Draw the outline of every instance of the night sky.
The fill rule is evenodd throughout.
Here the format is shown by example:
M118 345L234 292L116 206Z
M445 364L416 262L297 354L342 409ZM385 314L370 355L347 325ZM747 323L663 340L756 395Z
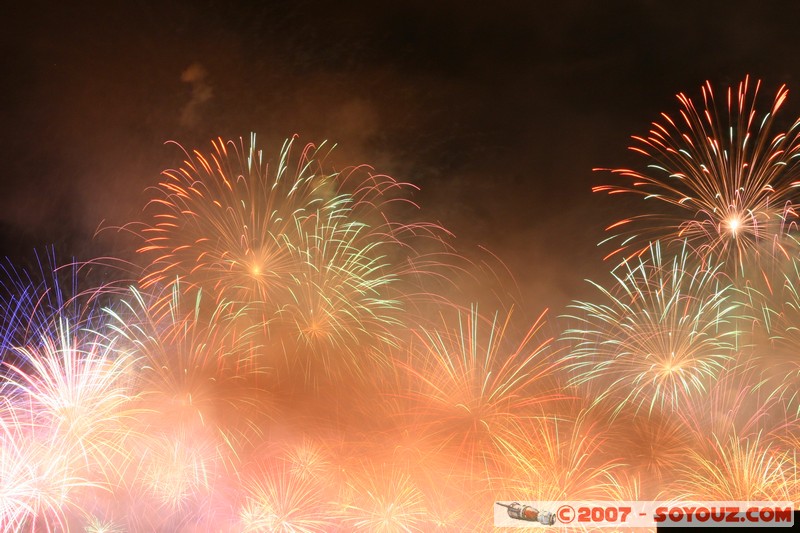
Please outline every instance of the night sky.
M597 248L605 226L628 214L625 200L592 194L590 187L616 178L591 169L645 164L626 149L631 134L642 134L661 112L676 112L678 91L697 98L706 79L719 89L739 82L746 73L765 82L761 94L769 99L783 82L790 87L786 116L800 115L797 24L800 4L789 2L420 2L370 3L342 6L340 2L208 2L132 2L12 3L3 9L0 115L2 162L0 209L0 255L15 258L52 243L61 257L122 254L121 234L108 229L95 238L97 227L111 227L136 219L144 203L143 189L155 182L161 170L180 163L181 152L166 140L207 151L212 137L237 138L256 132L264 151L274 158L284 138L298 133L301 142L335 142L334 165L369 163L382 173L419 185L423 216L451 228L463 253L483 244L499 255L512 271L531 310L560 306L585 292L584 278L604 279L603 250Z

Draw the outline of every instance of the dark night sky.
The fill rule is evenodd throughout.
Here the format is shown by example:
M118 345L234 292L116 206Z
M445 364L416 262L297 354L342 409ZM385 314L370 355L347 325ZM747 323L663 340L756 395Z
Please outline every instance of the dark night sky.
M127 2L11 4L3 14L0 137L3 163L0 203L0 254L13 257L52 242L62 255L116 254L113 234L93 239L96 227L133 220L143 205L142 191L165 168L177 163L181 153L163 141L175 140L187 147L208 148L210 138L247 136L254 130L268 154L277 154L282 139L298 132L302 141L333 140L340 164L367 163L399 179L420 184L423 214L454 230L464 250L481 243L490 246L512 269L532 309L561 304L583 293L586 277L603 277L602 250L596 249L605 225L627 214L624 201L590 193L591 186L613 178L591 171L592 167L642 165L626 149L630 134L644 133L660 111L675 112L679 90L696 97L706 78L719 87L736 83L747 73L764 81L763 95L770 97L782 82L791 88L787 115L800 115L800 41L797 37L798 3L634 1L501 2L376 2L350 8L337 2L206 2Z

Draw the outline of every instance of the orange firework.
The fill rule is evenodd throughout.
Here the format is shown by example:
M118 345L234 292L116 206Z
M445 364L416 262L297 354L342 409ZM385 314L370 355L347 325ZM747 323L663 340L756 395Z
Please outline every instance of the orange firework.
M285 463L277 463L256 475L250 475L243 485L244 497L239 513L239 521L244 532L270 531L281 532L318 532L330 530L334 524L334 507L326 498L326 489L321 480L306 476L299 476Z
M528 446L519 449L511 457L515 466L513 473L503 487L503 496L496 499L524 499L532 501L550 501L601 498L606 494L608 477L621 463L617 460L604 458L603 446L608 437L602 425L587 419L588 411L582 411L576 416L569 417L556 415L542 417L534 422Z
M761 434L743 439L734 435L727 441L713 440L711 454L705 454L695 450L690 453L688 463L682 471L671 496L675 498L706 500L757 501L792 501L791 487L789 482L794 474L790 455L773 444L766 442Z
M663 123L654 122L647 136L634 136L635 145L630 149L648 158L648 170L614 169L610 171L633 180L630 184L597 186L594 192L631 193L643 196L657 211L620 220L609 227L623 242L609 256L619 253L631 254L645 251L649 241L659 239L666 242L686 240L702 254L711 253L718 257L732 257L731 265L742 267L742 260L749 254L781 246L782 238L797 219L794 203L798 157L800 153L800 122L794 122L788 131L775 131L775 117L787 99L788 89L782 85L766 112L758 112L756 104L761 81L752 84L747 77L736 88L729 88L720 107L709 82L702 87L702 107L698 108L692 99L682 93L677 96L682 106L677 118L662 113Z
M244 315L244 311L229 312L229 305L224 302L212 309L205 308L200 290L195 294L183 293L178 283L171 291L167 315L154 316L153 305L161 305L162 297L150 298L135 290L131 291L129 300L122 300L117 311L108 310L109 328L116 334L119 346L139 357L135 375L139 389L140 408L155 415L148 424L170 428L176 424L197 425L223 430L228 436L240 430L247 432L253 418L269 412L269 405L262 378L267 370L254 329Z
M442 227L406 216L415 187L360 167L326 170L327 148L287 141L271 163L252 142L215 140L209 152L194 151L150 189L141 224L127 226L142 240L137 255L145 263L131 288L115 292L106 287L70 296L56 284L0 264L13 280L0 286L0 529L63 531L422 531L489 530L497 501L708 499L799 501L797 352L800 347L800 261L796 260L794 188L800 148L800 120L784 133L771 133L787 93L783 87L765 116L755 111L758 89L745 80L720 112L709 85L703 89L704 110L682 95L681 119L665 118L633 148L655 162L647 171L612 170L635 183L596 190L642 194L664 211L626 219L613 226L625 239L616 251L625 259L612 270L613 285L596 287L595 300L575 301L556 342L543 312L518 329L519 313L494 260L458 256Z
M426 512L423 493L408 474L402 470L388 465L378 466L365 464L362 469L349 480L340 498L341 523L348 528L384 533L405 532L424 532Z
M614 448L620 450L620 460L629 466L626 471L629 476L634 476L636 489L642 495L647 494L651 497L655 497L660 488L668 481L672 480L675 470L683 464L689 452L696 443L695 436L685 422L678 417L659 413L648 417L634 415L624 416L615 421L613 444ZM619 498L623 500L636 500L644 498Z
M798 434L798 426L794 425L791 436L785 438L781 444L786 451L789 462L786 475L787 488L789 495L789 501L793 502L796 510L800 504L800 434Z
M762 280L758 278L741 290L743 305L742 321L751 327L753 371L758 371L760 380L780 397L786 410L796 418L800 418L800 389L798 385L800 378L800 360L797 356L800 344L800 262L795 257L790 260L778 262L771 276Z
M330 373L338 361L350 361L349 369L358 368L358 346L393 344L407 293L420 292L402 284L409 274L419 274L431 264L427 256L415 251L414 243L421 238L441 244L442 229L431 223L400 224L391 220L395 204L414 205L404 196L411 186L374 173L365 165L331 173L323 170L325 151L308 144L299 156L292 151L294 138L285 143L276 163L271 166L256 147L254 136L248 148L242 143L215 141L210 155L194 151L179 169L165 171L145 211L148 218L139 231L147 243L138 250L151 261L142 282L143 288L174 284L178 278L186 288L201 287L216 299L257 311L263 323L291 357L310 353L312 361L320 363L317 374Z
M649 413L659 410L673 411L699 397L733 358L738 332L730 325L736 305L732 300L730 285L719 273L719 264L692 265L693 257L685 247L675 257L663 256L660 243L653 243L647 256L627 260L612 272L617 282L610 290L595 284L600 293L599 302L576 302L570 306L579 312L567 317L575 323L561 338L573 344L563 363L573 372L572 383L576 385L595 384L603 390L595 402L612 401L620 411L630 404Z
M416 333L418 343L412 345L408 361L401 366L408 377L406 397L409 403L407 414L415 431L430 437L439 450L452 454L474 472L495 473L498 466L505 464L504 454L514 453L518 442L526 440L525 423L537 414L537 410L562 398L553 373L559 364L554 360L551 339L539 335L545 323L543 313L517 343L511 336L511 315L485 320L474 307L469 313L458 312L454 325L446 322L440 330L422 329Z

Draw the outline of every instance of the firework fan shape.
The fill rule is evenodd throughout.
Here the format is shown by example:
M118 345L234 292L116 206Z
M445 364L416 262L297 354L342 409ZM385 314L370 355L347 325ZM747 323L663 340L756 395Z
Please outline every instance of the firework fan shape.
M759 434L780 435L786 427L785 407L778 402L778 393L760 378L755 365L739 364L723 370L700 398L682 405L678 412L655 412L646 417L639 416L636 406L630 406L615 417L610 427L612 443L610 449L622 451L622 460L626 465L625 474L636 473L638 489L641 495L660 500L660 495L671 497L676 487L680 487L681 472L688 471L692 454L700 450L698 457L714 457L717 453L717 443L734 439L758 438Z
M165 171L145 211L147 219L138 232L146 241L139 251L151 261L142 280L142 288L170 285L178 278L186 288L201 287L214 299L240 304L260 313L261 321L269 330L269 336L287 352L287 358L308 352L322 359L324 372L333 371L334 360L355 359L365 352L354 347L393 342L409 288L400 282L410 274L417 275L436 262L416 252L412 245L417 238L440 243L444 230L429 223L399 224L391 221L391 211L411 203L406 196L412 186L372 173L367 166L356 167L340 172L323 172L325 153L322 147L306 146L298 157L293 151L293 139L286 142L273 169L265 162L252 137L250 146L216 140L211 154L188 153L181 169Z
M735 435L726 441L710 440L711 453L701 453L695 450L690 453L688 464L682 468L683 478L678 481L673 497L684 499L746 501L793 501L792 491L796 491L796 485L789 483L795 476L790 454L776 445L765 441L762 435L758 434L752 437L743 439Z
M108 318L107 327L116 335L120 347L135 353L140 360L136 370L137 386L141 388L140 398L145 402L159 405L159 412L213 427L223 422L217 411L225 411L228 403L242 415L246 412L246 400L240 405L235 401L263 391L259 378L267 372L257 336L258 328L251 325L242 312L233 312L229 303L223 302L214 307L206 308L201 290L185 293L177 283L170 289L169 314L163 315L154 313L154 307L158 307L164 299L162 295L149 296L131 288L129 298L121 300L116 310L107 310Z
M732 302L730 286L719 273L719 265L692 266L688 246L671 258L662 256L659 242L650 246L648 257L626 261L614 270L615 284L610 290L592 282L600 293L598 302L576 302L569 306L578 313L564 317L575 322L562 337L573 346L563 362L573 374L570 381L574 385L590 384L599 390L596 403L608 400L616 403L618 412L630 404L651 414L657 409L669 412L701 396L733 357L737 334L730 324L736 305Z
M402 469L385 464L380 466L364 464L358 473L348 480L340 496L339 512L342 525L348 529L379 532L383 533L418 532L426 531L426 509L423 493L409 474Z
M95 334L74 331L63 317L58 321L51 336L43 335L40 345L19 348L18 353L24 361L18 366L9 365L5 378L16 393L21 394L33 416L32 423L47 426L62 438L73 444L88 463L107 468L114 468L113 459L121 450L120 436L126 432L126 420L133 414L128 412L131 402L131 370L136 360L129 354L121 353L97 339Z
M301 475L289 465L279 462L264 470L257 476L253 476L243 484L244 492L243 502L239 514L239 521L244 532L272 531L279 532L318 532L330 530L335 525L334 514L335 508L326 498L326 492L321 480Z
M95 274L89 264L60 264L52 248L46 248L44 253L34 250L33 268L19 268L9 261L0 264L3 279L0 283L0 307L3 311L0 317L0 348L4 353L3 362L8 363L15 360L15 352L20 347L34 345L42 341L44 334L54 332L60 320L69 322L71 330L101 329L98 310L114 301L118 291L113 284L87 288L87 279Z
M263 428L274 414L274 406L267 391L268 367L257 333L261 330L252 324L242 311L233 312L229 303L222 302L214 307L203 306L202 290L184 292L179 283L168 290L172 294L168 315L154 313L164 299L163 295L148 296L132 288L129 297L121 301L116 311L108 311L108 329L116 334L119 346L137 355L139 362L135 371L139 415L136 422L146 428L146 438L134 447L146 455L153 453L150 443L170 454L161 442L175 432L185 440L205 440L219 443L209 447L227 448L230 457L240 450L238 443L263 438Z
M515 466L514 471L502 488L507 497L547 501L587 499L607 497L609 488L608 480L621 464L603 457L603 445L608 437L603 425L590 421L587 411L583 410L574 415L550 415L536 419L535 430L529 443L510 456Z
M134 379L136 416L128 424L130 432L125 441L127 454L122 458L118 483L128 497L128 502L117 511L129 517L128 524L135 530L187 527L198 520L203 523L217 519L219 512L208 502L223 501L240 462L239 455L254 447L263 439L274 408L266 389L267 371L257 334L262 328L253 325L243 308L222 301L214 305L206 305L202 289L184 289L179 282L167 289L171 297L158 293L151 295L132 288L114 309L106 309L107 329L116 340L119 348L136 355L137 363L131 373ZM159 513L134 517L139 509L157 509ZM166 301L167 313L162 312Z
M757 109L760 81L753 83L747 77L735 88L729 88L719 103L709 82L702 86L702 107L682 93L677 96L682 106L678 118L662 113L662 122L654 122L647 136L633 136L635 143L630 149L648 158L649 164L646 172L628 169L604 169L631 179L633 183L596 186L593 190L610 194L633 193L647 198L654 212L620 220L607 229L616 233L610 239L622 243L608 256L646 252L649 240L668 242L686 240L701 253L732 259L728 264L742 268L741 260L752 252L773 251L783 245L782 236L792 229L797 217L795 212L800 122L794 122L787 131L776 131L775 118L787 98L788 89L782 86L765 112Z
M551 344L552 339L541 334L546 322L544 312L518 340L514 339L511 314L484 319L474 306L469 312L458 311L453 321L443 317L443 326L435 329L422 329L416 333L417 342L412 345L408 361L401 366L408 379L407 391L404 395L408 403L405 412L416 433L428 436L437 449L457 458L474 475L498 474L498 468L506 464L505 455L515 450L520 443L528 440L526 423L542 409L555 404L562 398L555 379L558 362Z
M31 530L38 526L42 528L67 528L70 511L80 512L79 496L84 490L93 488L98 485L77 472L85 469L85 463L79 460L79 451L68 442L53 434L47 427L34 425L17 418L25 415L24 406L19 404L11 405L4 401L2 416L2 444L0 448L0 525L6 530Z
M608 435L608 423L591 420L592 412L579 408L578 402L570 402L569 408L563 408L538 417L532 422L528 440L507 456L513 468L491 491L484 495L482 507L491 507L497 500L533 502L532 506L542 509L540 502L563 500L608 500L610 494L621 493L628 487L621 487L615 474L621 474L619 461L610 459L604 451ZM483 514L480 530L491 530L492 518ZM567 531L582 530L580 526Z
M784 438L778 445L786 451L786 455L789 463L786 472L787 489L789 493L789 501L794 501L794 508L797 509L800 504L800 437L796 423L792 429L790 436Z
M398 278L393 274L378 274L389 267L383 257L370 257L370 251L376 247L359 248L357 243L361 232L368 231L365 225L346 224L347 228L338 227L330 221L315 220L309 232L298 236L301 242L290 244L292 253L297 259L294 270L286 281L284 298L274 315L277 328L290 340L288 344L300 352L311 352L317 356L313 360L322 363L321 372L326 375L360 372L361 361L354 356L375 352L353 349L358 346L369 345L371 341L379 346L396 346L395 331L401 323L399 311L402 305L401 300L382 297ZM351 357L328 357L332 354L346 354Z
M13 530L65 528L82 514L84 501L97 491L108 492L118 479L118 458L122 455L132 397L129 371L135 363L134 356L117 350L113 341L101 332L103 326L97 306L105 289L78 292L78 269L73 266L62 269L53 267L56 258L48 254L48 262L38 262L39 274L8 269L9 279L2 282L5 295L18 290L17 297L3 300L4 338L3 367L0 386L2 438L0 444L0 524Z
M244 300L271 300L273 291L282 291L288 273L293 272L293 261L286 243L295 242L298 232L303 233L303 222L318 211L335 211L338 204L333 199L331 177L314 172L313 162L303 154L293 177L289 164L291 142L285 143L275 175L270 177L257 149L219 140L212 142L213 151L209 156L197 151L187 155L182 168L162 172L164 180L155 187L147 209L151 222L140 231L147 243L137 251L155 255L142 284L144 288L157 284L170 284L177 276L215 290L217 295L236 296Z
M739 292L742 303L742 323L749 328L748 333L752 339L752 357L755 367L759 372L758 378L765 381L782 400L786 409L796 418L800 417L800 390L797 385L800 374L800 309L800 261L794 258L781 262L781 267L774 275L752 283L748 282Z

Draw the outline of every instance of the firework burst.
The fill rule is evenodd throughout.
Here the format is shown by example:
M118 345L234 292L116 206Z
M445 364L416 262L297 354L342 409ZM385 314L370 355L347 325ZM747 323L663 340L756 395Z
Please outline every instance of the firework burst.
M133 414L129 411L132 400L131 384L129 378L134 359L91 337L87 338L85 333L72 330L67 321L59 321L54 337L45 335L38 346L30 346L18 349L22 362L19 366L9 365L9 371L5 377L11 386L24 398L34 416L33 423L51 428L57 435L73 444L87 462L103 469L114 467L114 458L122 449L124 436L128 433L125 421Z
M600 293L601 303L577 302L570 306L580 313L565 317L575 321L576 327L567 330L562 339L574 343L564 361L568 369L574 372L571 383L575 385L597 383L602 389L597 401L612 397L620 409L631 403L651 413L657 408L671 410L706 390L707 384L715 379L726 363L732 360L737 332L729 326L729 319L736 305L731 302L729 285L718 275L719 266L691 266L689 251L685 248L674 258L662 257L660 244L650 245L648 260L639 258L625 262L613 272L617 285L610 290L593 283Z
M125 529L121 526L111 521L107 521L96 517L92 517L88 520L84 530L87 533L124 533Z
M355 359L363 353L354 347L391 343L400 324L401 310L411 290L400 282L424 271L435 262L426 254L416 253L413 243L420 239L441 244L444 231L433 223L392 223L392 214L402 205L412 205L405 195L411 186L371 172L367 166L353 167L340 172L325 172L322 168L326 154L322 147L307 146L298 157L293 151L293 139L286 142L273 169L266 163L252 138L249 148L242 143L215 141L211 154L189 153L181 169L165 171L145 211L148 220L138 231L147 243L138 250L151 261L142 282L143 288L173 284L179 278L185 287L203 287L214 299L242 305L259 312L262 321L291 357L311 353L315 362L321 358L318 373L331 372L336 360Z
M293 177L289 168L290 142L281 151L279 166L273 178L268 177L259 152L252 146L248 151L243 146L218 140L213 143L214 151L209 157L197 151L187 157L182 168L163 172L164 179L154 190L155 196L148 205L153 222L140 230L147 242L138 252L156 255L142 286L168 284L178 277L215 289L217 293L249 300L270 300L273 290L282 290L286 276L293 271L293 262L285 242L292 242L302 230L303 221L318 210L336 210L329 202L330 177L313 172L312 162L303 155Z
M623 240L612 287L598 285L595 301L575 301L559 342L550 337L544 313L520 330L498 261L456 255L440 226L405 217L412 187L361 167L326 171L326 146L298 148L288 140L270 165L254 143L214 141L210 153L191 152L152 189L137 234L144 266L132 288L79 291L75 271L40 263L38 275L2 265L9 279L0 289L0 529L112 531L443 531L489 529L495 500L648 499L667 498L798 500L798 410L787 415L785 406L798 404L796 353L800 346L800 263L796 257L794 189L800 122L780 134L774 121L787 95L782 87L765 116L756 111L757 90L746 80L728 95L725 115L707 84L701 110L683 94L680 119L665 118L633 148L655 162L646 173L623 169L611 171L634 180L634 185L598 187L598 191L642 193L665 212L626 219L613 226ZM501 312L486 316L460 305L486 298ZM468 285L481 286L474 299Z
M193 432L186 430L179 430L151 437L142 441L145 445L138 455L141 457L137 471L137 480L143 487L146 494L153 497L158 507L163 511L179 514L184 514L189 505L211 491L225 465L226 456L229 451L223 442L200 432Z
M783 439L782 447L786 452L789 462L786 475L787 488L790 497L789 500L794 502L795 510L800 506L800 438L796 424L790 437Z
M299 475L285 463L278 463L244 483L244 499L238 516L244 532L266 531L311 533L330 530L334 524L334 507L325 498L326 493L325 488L317 478Z
M782 237L796 221L795 203L796 171L800 149L800 122L796 122L786 131L776 131L775 118L787 98L788 90L782 85L766 112L756 110L760 81L753 83L746 77L737 88L729 88L720 107L709 82L702 87L702 108L683 93L677 95L682 107L678 119L662 113L662 123L655 122L647 136L635 136L632 150L646 157L650 163L647 172L617 168L610 171L633 180L630 185L604 185L593 188L595 192L634 193L668 209L620 220L607 229L616 233L612 240L621 240L619 247L608 256L646 251L648 241L657 239L666 242L686 240L702 254L711 253L718 257L731 257L730 264L742 267L742 259L749 254L782 246Z
M777 275L760 283L749 283L741 290L743 305L742 319L750 328L750 334L752 338L753 366L759 373L758 379L763 381L780 396L786 408L796 418L800 417L800 390L797 385L800 375L800 358L798 354L800 345L800 261L794 259L782 263Z
M534 416L540 409L561 399L554 376L557 365L549 339L540 334L545 322L543 313L517 343L513 339L510 312L504 319L498 316L486 321L474 307L469 313L459 312L453 326L445 320L444 328L419 331L408 361L403 367L409 378L407 398L410 404L407 413L412 418L415 431L429 436L441 450L446 450L478 471L488 469L489 473L504 462L503 455L513 450L518 442L525 439L524 421Z
M673 475L676 469L683 464L695 440L695 435L682 419L673 415L655 414L648 417L634 415L622 416L616 420L612 431L614 448L620 450L620 460L628 465L626 474L636 480L634 484L624 486L636 490L640 495L647 494L653 497L667 481L673 480ZM631 500L643 499L638 497Z
M353 348L376 343L382 346L396 345L395 331L401 324L399 312L401 300L386 298L387 289L397 281L397 275L379 272L389 267L384 257L370 253L381 245L373 242L363 247L357 242L368 229L365 224L347 223L338 228L336 221L315 219L313 226L299 236L300 242L290 244L292 253L296 258L295 268L286 281L284 299L275 312L275 329L289 339L297 352L314 354L311 358L293 358L302 362L307 360L322 367L323 375L360 373L360 358L377 352Z
M169 427L175 424L197 425L214 429L235 427L239 423L248 423L248 414L269 412L262 378L267 371L267 366L259 357L259 342L253 327L242 311L229 313L229 305L224 302L210 309L203 305L202 291L196 291L193 299L190 292L183 292L179 284L170 289L169 314L154 314L153 307L161 304L163 296L149 297L132 288L129 299L122 300L117 310L108 310L108 327L117 337L119 344L139 359L135 372L142 410L150 412L155 418L149 423ZM229 417L235 411L237 416Z
M186 290L177 284L169 289L171 299L159 294L151 296L134 289L113 309L107 309L107 329L115 336L118 346L138 357L132 372L136 389L136 418L129 423L131 434L126 441L127 452L119 483L130 495L128 515L140 513L139 509L157 509L158 513L140 515L135 526L136 530L206 527L224 513L214 504L225 499L223 493L240 464L239 455L255 447L264 436L273 408L265 383L267 369L256 333L262 329L253 325L241 307L231 312L229 304L205 305L202 289ZM167 313L160 307L168 300Z
M127 373L135 358L118 350L102 332L103 324L96 309L105 296L103 288L80 292L77 264L64 269L55 267L55 258L48 254L46 262L38 261L38 273L5 268L8 279L2 282L3 369L0 375L1 421L2 426L0 480L1 487L0 523L15 529L60 527L69 529L70 520L82 511L82 499L94 491L109 491L118 477L116 460L122 451L132 393Z
M424 495L408 473L400 469L385 465L378 467L374 465L365 465L358 474L353 476L344 489L340 498L342 524L349 528L386 533L424 531L426 512L424 501Z
M534 501L550 501L601 498L607 489L606 484L610 474L621 464L616 460L604 458L603 446L608 436L602 425L588 419L588 411L581 411L575 417L546 416L535 421L535 431L531 431L529 445L519 449L511 457L515 466L511 479L502 488L510 498L522 498Z
M705 500L754 501L787 501L792 500L790 481L792 474L791 456L766 441L761 434L750 438L742 439L734 435L727 441L714 440L709 442L712 452L691 451L689 462L676 486L677 498Z

